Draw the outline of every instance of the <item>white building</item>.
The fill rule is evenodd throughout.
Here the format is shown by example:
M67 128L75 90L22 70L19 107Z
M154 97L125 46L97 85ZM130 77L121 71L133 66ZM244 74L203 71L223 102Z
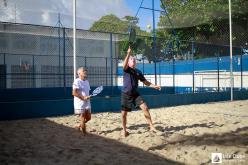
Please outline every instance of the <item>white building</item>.
M1 70L2 75L7 75L1 77L1 83L7 88L22 88L33 87L37 88L42 87L63 87L65 82L65 86L71 86L73 79L73 52L72 29L67 29L51 27L17 24L0 23L0 65L2 65ZM77 67L82 66L86 66L90 75L91 85L107 85L116 84L115 79L111 80L111 76L116 74L117 60L111 60L111 58L117 58L118 51L118 47L115 43L118 39L118 35L114 34L93 32L77 30L77 56L76 61ZM65 76L66 82L63 81Z

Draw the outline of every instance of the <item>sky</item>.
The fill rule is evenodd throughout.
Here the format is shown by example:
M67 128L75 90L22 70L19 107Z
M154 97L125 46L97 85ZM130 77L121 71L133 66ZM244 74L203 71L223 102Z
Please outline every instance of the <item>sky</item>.
M138 16L140 23L139 21L139 26L144 30L148 30L147 27L147 25L151 25L152 28L153 24L153 18L152 11L150 10L139 8L141 4L142 0L125 0L127 4L127 5L132 12L131 16L135 16L138 10L138 13L137 18ZM144 0L142 6L143 7L148 8L152 8L152 0ZM154 0L154 9L156 9L161 10L160 5L160 0ZM157 27L156 25L159 20L159 12L156 11L154 12L155 16L155 28Z
M73 0L0 0L0 21L5 22L12 22L30 24L42 25L53 26L58 25L58 19L60 14L60 20L63 26L71 28L73 23L73 14ZM82 29L89 29L94 22L100 19L103 15L113 14L121 18L127 15L134 16L137 12L142 1L143 0L77 0L77 28ZM140 9L137 16L140 20L139 25L143 30L149 30L146 25L152 25L152 11L143 9ZM152 0L144 0L142 7L152 8ZM154 0L155 5L155 9L160 9L160 0ZM155 12L155 22L158 22L159 12Z

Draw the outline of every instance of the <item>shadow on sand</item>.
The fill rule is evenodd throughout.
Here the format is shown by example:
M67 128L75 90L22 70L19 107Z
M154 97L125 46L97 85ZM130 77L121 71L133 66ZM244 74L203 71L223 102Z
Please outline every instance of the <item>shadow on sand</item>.
M211 146L232 146L247 147L248 145L248 127L244 127L242 128L238 128L237 130L226 133L220 134L204 134L200 136L192 136L180 135L176 135L169 139L168 138L168 142L166 144L155 146L148 149L152 150L159 150L165 148L166 148L167 145L175 145L175 144L183 146L191 146L189 145L200 146L204 145Z
M32 120L0 121L0 164L59 164L72 165L77 164L84 165L96 164L109 165L121 165L128 164L133 165L168 164L180 164L180 163L172 161L146 151L116 141L92 134L89 134L85 136L79 131L69 127L55 123L46 119L34 119Z
M192 128L206 128L221 127L224 125L222 124L223 125L219 125L214 122L210 122L208 123L194 124L190 125L174 126L166 127L156 126L157 129L163 132L165 131L168 132L176 132L187 129ZM163 124L161 123L156 123L161 125Z

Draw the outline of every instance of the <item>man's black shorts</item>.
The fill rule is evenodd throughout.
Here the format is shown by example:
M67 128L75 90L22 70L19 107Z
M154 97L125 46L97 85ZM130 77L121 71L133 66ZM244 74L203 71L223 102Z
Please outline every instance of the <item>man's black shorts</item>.
M137 93L130 95L127 94L122 92L121 95L121 110L124 111L131 111L133 106L138 107L141 105L141 104L145 102L141 96L140 97L139 93Z

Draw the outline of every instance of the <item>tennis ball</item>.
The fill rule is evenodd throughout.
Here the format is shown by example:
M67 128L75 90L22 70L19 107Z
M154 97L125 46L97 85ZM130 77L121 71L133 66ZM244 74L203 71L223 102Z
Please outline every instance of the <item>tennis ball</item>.
M149 23L147 26L147 29L151 29L151 25Z

